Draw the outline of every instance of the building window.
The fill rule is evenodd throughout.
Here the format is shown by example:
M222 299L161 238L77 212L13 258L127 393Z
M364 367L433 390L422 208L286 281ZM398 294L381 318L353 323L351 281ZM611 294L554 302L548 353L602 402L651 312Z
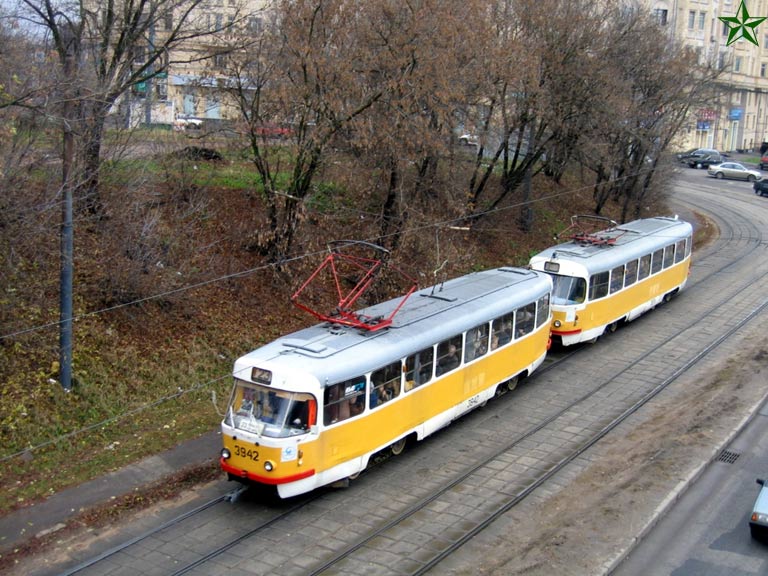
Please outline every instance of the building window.
M730 27L728 23L724 22L723 21L722 32L722 36L727 37L729 34Z
M689 30L693 30L695 25L696 13L695 11L689 11L688 28Z
M760 66L760 76L762 77L766 77L766 73L768 66L764 61Z
M654 9L653 12L654 16L657 20L659 24L663 26L667 24L668 10L664 9Z
M742 57L740 56L736 56L734 62L734 71L736 72L740 72L741 70L742 61Z
M173 15L172 11L169 10L169 11L165 13L163 20L164 24L164 29L165 31L169 31L173 29Z
M706 13L704 12L699 12L699 25L698 27L701 32L705 29Z

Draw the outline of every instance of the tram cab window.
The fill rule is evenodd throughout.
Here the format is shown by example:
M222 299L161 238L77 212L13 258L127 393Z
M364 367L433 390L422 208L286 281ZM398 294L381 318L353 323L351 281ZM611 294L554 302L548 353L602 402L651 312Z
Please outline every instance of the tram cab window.
M686 251L685 249L686 243L685 239L676 242L675 255L675 263L681 262L685 257Z
M622 289L624 284L625 265L621 265L611 270L610 281L610 293L612 294Z
M653 253L652 260L651 269L651 273L654 274L658 273L662 269L663 263L663 249L659 249Z
M406 358L405 365L405 390L409 391L426 383L432 380L434 359L434 347L429 347Z
M549 319L549 307L550 295L546 294L538 300L537 313L537 321L536 326L538 327L545 323L547 323Z
M400 385L403 371L401 361L397 361L375 371L371 375L371 388L369 401L371 408L379 406L397 397L400 393Z
M692 239L693 238L690 237L686 238L686 246L685 253L686 257L690 256L692 249Z
M365 407L365 390L366 380L365 376L360 376L332 385L326 386L324 397L324 425L328 425L345 420L363 412Z
M589 299L593 300L604 297L608 294L610 273L607 271L595 274L590 277L589 295Z
M437 351L437 362L436 375L442 375L456 368L460 365L460 361L462 349L462 335L457 335L438 344Z
M486 354L488 347L489 324L485 323L467 331L466 336L465 356L463 361L469 362Z
M519 338L533 331L535 324L536 303L534 302L517 309L515 315L515 328L514 330L515 338Z
M674 263L675 253L675 245L671 244L664 248L664 254L663 267L666 268L670 267Z
M584 278L550 274L553 280L552 302L557 305L570 305L583 303L586 296L586 282Z
M270 437L282 438L306 433L316 422L317 406L315 398L311 394L291 392L275 389L265 386L249 384L236 379L236 383L225 420L230 425L237 429L260 434Z
M514 313L509 313L493 320L492 325L491 349L494 350L499 347L508 344L512 339L512 329L514 317Z
M627 287L633 284L637 281L638 265L638 260L632 260L627 263L625 269L624 286Z
M648 277L650 273L651 254L649 254L640 258L639 262L638 277L638 281L642 280Z

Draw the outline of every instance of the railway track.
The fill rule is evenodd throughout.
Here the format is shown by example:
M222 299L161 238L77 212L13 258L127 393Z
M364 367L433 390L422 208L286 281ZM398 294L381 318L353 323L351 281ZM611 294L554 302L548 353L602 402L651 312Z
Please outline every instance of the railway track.
M346 491L323 490L285 503L265 505L244 502L234 507L218 499L63 573L102 574L106 565L135 565L138 557L148 560L136 574L193 574L228 573L223 567L254 574L427 574L493 522L534 493L725 342L765 312L768 268L758 262L765 259L764 224L744 216L754 206L741 199L728 202L712 193L682 193L685 203L700 211L712 213L723 235L716 244L695 255L694 270L688 287L679 298L583 351L558 357L517 390L471 414L382 467L370 469ZM563 379L566 373L580 376Z

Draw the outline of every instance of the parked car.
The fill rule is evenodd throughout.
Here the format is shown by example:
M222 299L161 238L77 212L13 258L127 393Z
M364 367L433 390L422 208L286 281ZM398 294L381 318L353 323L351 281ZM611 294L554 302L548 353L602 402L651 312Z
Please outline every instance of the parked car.
M677 158L679 162L689 163L690 160L707 155L712 154L720 154L718 150L713 149L701 148L694 148L696 149L691 149L682 153L677 154Z
M463 133L465 134L460 135L458 140L460 145L467 146L478 146L478 139L476 135L468 133Z
M762 155L760 160L759 163L759 169L762 170L768 170L768 155Z
M753 538L757 538L764 537L768 532L768 488L765 480L758 478L756 481L761 487L751 513L749 523L751 534Z
M203 125L203 120L196 118L185 116L178 116L174 122L173 127L175 130L182 131L189 129L201 129Z
M750 182L754 182L763 179L760 171L748 169L741 164L734 162L723 162L725 163L709 165L708 174L719 179L725 178L734 179L746 180Z
M723 157L720 153L714 152L701 155L693 155L687 159L689 167L698 169L707 168L711 165L720 163L724 161Z
M755 193L761 196L768 196L768 180L759 180L754 182L753 187Z

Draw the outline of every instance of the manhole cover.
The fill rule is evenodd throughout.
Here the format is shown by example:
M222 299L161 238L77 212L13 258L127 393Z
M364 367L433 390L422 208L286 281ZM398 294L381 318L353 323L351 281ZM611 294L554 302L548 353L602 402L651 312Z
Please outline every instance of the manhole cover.
M717 460L725 463L730 464L734 463L740 455L740 453L727 450L723 450Z

